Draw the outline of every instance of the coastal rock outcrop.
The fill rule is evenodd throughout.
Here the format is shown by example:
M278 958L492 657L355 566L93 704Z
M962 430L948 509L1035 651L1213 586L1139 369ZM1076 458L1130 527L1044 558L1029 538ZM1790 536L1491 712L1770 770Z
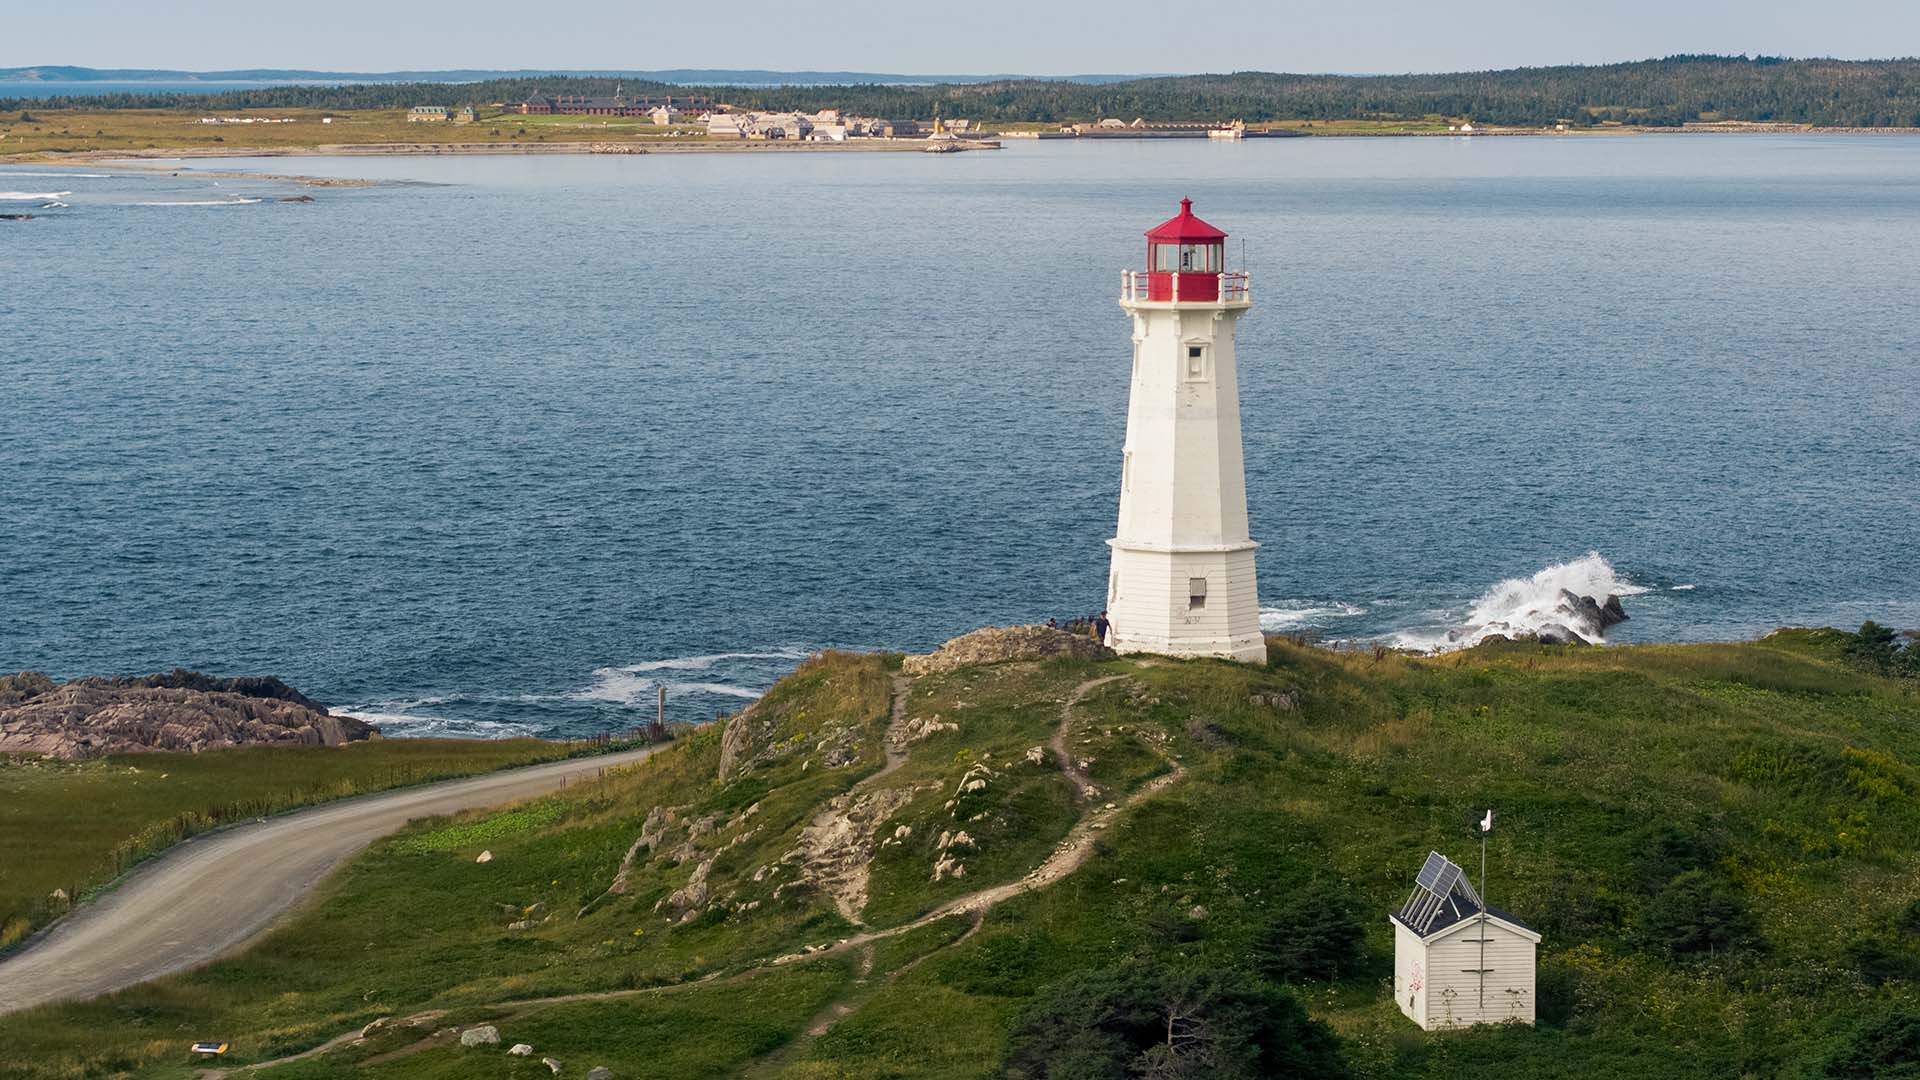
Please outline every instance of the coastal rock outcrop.
M360 720L334 714L276 678L221 679L180 669L170 673L139 677L83 678L60 684L40 672L24 672L0 677L0 753L34 753L66 761L106 754L158 750L196 752L204 749L253 744L337 745L379 736L376 728Z
M965 666L1014 660L1040 660L1063 656L1097 661L1114 659L1117 654L1092 638L1041 625L984 628L948 641L931 654L905 657L902 666L904 674L915 676L946 672Z

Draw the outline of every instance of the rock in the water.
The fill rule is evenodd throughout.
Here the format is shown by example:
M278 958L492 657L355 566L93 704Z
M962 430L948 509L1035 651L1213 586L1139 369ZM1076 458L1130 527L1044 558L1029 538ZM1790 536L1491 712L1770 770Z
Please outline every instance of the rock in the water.
M1600 626L1603 630L1629 619L1618 595L1609 595L1599 609L1601 617Z
M1551 645L1586 645L1586 640L1566 626L1559 624L1547 624L1537 632L1536 639L1540 644Z
M490 850L484 850L476 857L475 862L482 864L492 862L493 856Z
M1064 657L1092 660L1109 660L1117 657L1115 652L1091 638L1040 625L984 628L946 642L930 655L905 657L902 666L904 674L917 676L949 671L965 666L1014 660L1035 660Z
M596 1066L587 1072L587 1080L612 1080L614 1074L610 1069L604 1066Z
M465 1030L460 1035L459 1042L464 1047L475 1047L485 1045L499 1045L500 1037L497 1028L491 1025L482 1025Z
M534 1049L530 1044L522 1043L517 1043L508 1050L509 1055L525 1057L531 1055Z
M168 674L111 679L83 678L60 684L35 671L0 677L0 753L33 753L72 761L104 754L156 750L197 752L203 749L261 743L330 746L377 736L377 729L360 720L332 714L276 678L221 679L178 669Z

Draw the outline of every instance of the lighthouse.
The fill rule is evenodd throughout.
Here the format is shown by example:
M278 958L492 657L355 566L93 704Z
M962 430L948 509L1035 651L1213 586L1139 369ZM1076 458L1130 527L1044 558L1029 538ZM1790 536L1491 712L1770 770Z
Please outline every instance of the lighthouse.
M1147 270L1123 270L1119 304L1131 316L1133 351L1127 432L1122 454L1118 526L1112 541L1107 606L1118 651L1265 663L1267 653L1259 622L1254 543L1249 534L1234 342L1236 323L1251 305L1247 273L1225 270L1225 233L1194 216L1189 199L1182 199L1179 215L1147 232Z

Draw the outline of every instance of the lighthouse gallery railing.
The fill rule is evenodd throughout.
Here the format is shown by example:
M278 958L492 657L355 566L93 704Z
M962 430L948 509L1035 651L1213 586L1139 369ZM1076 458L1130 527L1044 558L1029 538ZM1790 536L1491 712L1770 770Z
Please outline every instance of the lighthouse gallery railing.
M1186 302L1232 303L1247 302L1250 298L1250 280L1247 271L1218 273L1218 291L1216 295ZM1150 282L1154 272L1123 270L1121 274L1121 302L1144 302L1150 300ZM1183 276L1200 276L1169 271L1165 276L1171 278L1171 302L1180 302L1180 281Z

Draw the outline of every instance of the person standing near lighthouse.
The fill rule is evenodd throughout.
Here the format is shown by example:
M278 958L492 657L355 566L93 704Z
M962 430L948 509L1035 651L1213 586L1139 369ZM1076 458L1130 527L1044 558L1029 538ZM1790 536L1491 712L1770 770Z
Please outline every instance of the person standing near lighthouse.
M1107 606L1114 646L1119 652L1226 658L1264 664L1268 652L1259 625L1254 542L1249 535L1234 340L1236 322L1251 305L1248 274L1225 270L1225 233L1194 216L1186 198L1178 215L1148 232L1147 270L1123 270L1120 304L1132 319L1133 362L1126 441L1122 453L1118 527L1112 541Z

